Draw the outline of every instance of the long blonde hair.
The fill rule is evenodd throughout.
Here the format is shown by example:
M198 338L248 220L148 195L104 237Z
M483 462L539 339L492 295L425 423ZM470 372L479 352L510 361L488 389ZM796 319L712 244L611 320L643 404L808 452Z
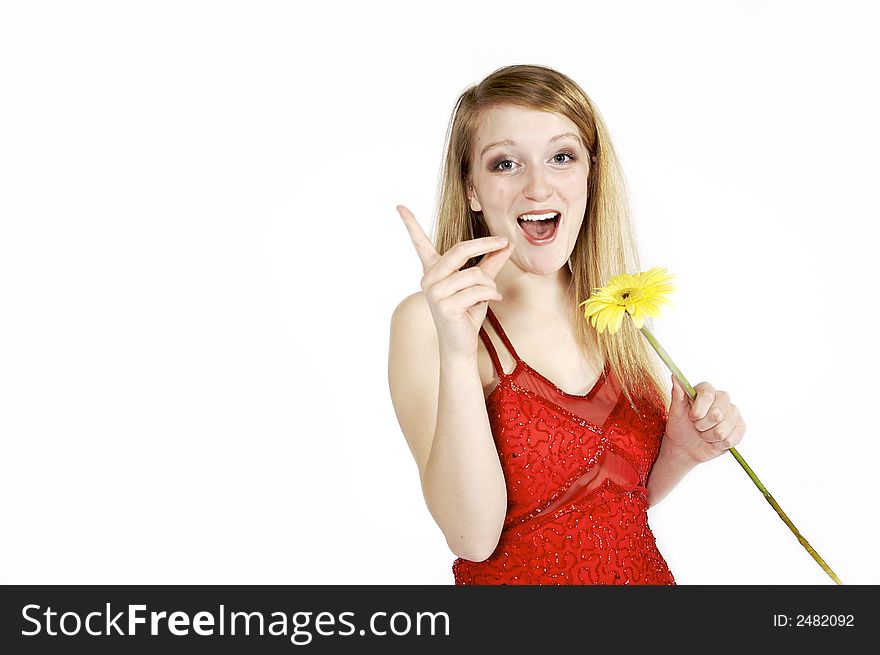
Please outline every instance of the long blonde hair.
M441 255L458 242L490 235L481 212L472 211L467 201L466 188L470 174L470 158L478 123L483 112L492 107L507 104L559 114L575 123L591 156L588 196L584 219L570 259L572 275L568 296L575 333L587 358L598 352L609 365L631 405L637 409L646 405L663 412L670 403L670 393L658 374L658 360L630 319L625 321L616 335L600 334L586 322L578 306L597 287L604 286L615 274L640 271L638 251L631 222L627 187L619 161L600 113L586 93L570 78L550 68L536 65L513 65L498 69L477 84L466 89L458 99L448 129L435 226L434 245ZM469 260L465 267L475 266L479 259Z

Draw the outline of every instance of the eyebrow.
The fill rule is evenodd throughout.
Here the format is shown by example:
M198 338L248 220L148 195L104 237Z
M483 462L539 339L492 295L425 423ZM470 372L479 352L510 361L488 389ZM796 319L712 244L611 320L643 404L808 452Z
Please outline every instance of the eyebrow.
M500 145L507 145L512 146L517 145L515 141L509 139L505 139L500 141L489 144L482 149L480 156L482 158L488 150ZM567 133L560 134L548 140L548 144L566 137L574 137L580 144L580 137L574 133L569 132Z

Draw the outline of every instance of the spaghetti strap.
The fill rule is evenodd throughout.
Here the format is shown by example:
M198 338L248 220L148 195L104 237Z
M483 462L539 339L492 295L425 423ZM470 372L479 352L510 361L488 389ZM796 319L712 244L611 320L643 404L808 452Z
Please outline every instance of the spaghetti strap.
M504 373L497 352L492 342L484 328L481 326L479 333L480 338L482 339L489 354L495 370L500 380Z
M500 323L497 318L489 307L487 307L487 316L500 338L510 353L513 358L517 363L521 361L513 346L502 328Z

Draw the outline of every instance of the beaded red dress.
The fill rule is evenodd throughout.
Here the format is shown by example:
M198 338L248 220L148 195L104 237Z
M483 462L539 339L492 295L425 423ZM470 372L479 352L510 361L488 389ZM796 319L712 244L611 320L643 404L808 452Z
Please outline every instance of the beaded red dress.
M666 411L646 410L639 413L630 406L608 366L586 396L565 393L520 359L490 308L486 316L516 363L512 371L505 375L495 348L484 327L479 331L500 381L486 400L491 427L507 485L508 509L500 540L493 554L485 561L475 562L459 558L453 564L454 584L640 584L675 585L675 580L659 550L647 521L647 477L657 456L667 417Z

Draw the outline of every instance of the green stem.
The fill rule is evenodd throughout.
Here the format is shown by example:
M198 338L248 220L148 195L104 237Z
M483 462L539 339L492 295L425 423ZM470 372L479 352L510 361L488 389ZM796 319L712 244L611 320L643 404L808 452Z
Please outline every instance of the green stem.
M729 448L730 452L762 493L765 498L807 551L829 576L839 585L843 584L837 576L800 533L759 479L735 448ZM695 400L696 394L695 390L646 326L642 326L641 331L666 365L681 384L688 394L691 401Z

